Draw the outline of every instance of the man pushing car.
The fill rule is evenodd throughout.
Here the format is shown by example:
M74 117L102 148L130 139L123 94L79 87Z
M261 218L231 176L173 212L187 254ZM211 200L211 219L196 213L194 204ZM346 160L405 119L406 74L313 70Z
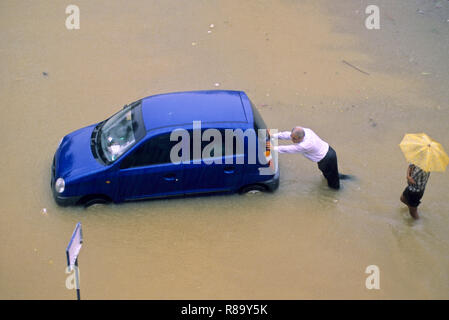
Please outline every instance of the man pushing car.
M282 140L290 140L294 143L290 145L275 146L274 150L280 153L300 153L310 160L317 163L320 170L326 179L329 187L336 190L340 189L340 179L347 179L351 177L347 175L339 174L337 159L337 155L334 149L326 142L321 139L315 132L310 129L297 126L290 132L287 131L278 133L271 135L275 138Z

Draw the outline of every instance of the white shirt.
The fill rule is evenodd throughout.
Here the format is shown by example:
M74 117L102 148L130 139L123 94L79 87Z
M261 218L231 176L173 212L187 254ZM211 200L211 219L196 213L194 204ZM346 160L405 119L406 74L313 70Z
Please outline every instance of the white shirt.
M301 153L307 158L314 162L318 162L323 159L326 155L329 149L329 144L324 141L310 129L306 128L303 128L305 135L303 141L289 145L283 146L275 146L274 149L280 153ZM290 132L286 131L271 135L274 137L276 137L281 140L291 140Z

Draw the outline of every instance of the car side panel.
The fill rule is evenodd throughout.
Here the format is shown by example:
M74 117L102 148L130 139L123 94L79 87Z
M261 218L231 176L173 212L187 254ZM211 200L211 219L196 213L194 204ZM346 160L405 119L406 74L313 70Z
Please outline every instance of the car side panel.
M183 173L182 166L169 163L142 167L122 169L117 172L117 191L116 196L120 201L135 200L148 198L178 195L183 193L182 187L183 177Z
M233 160L232 163L225 163L225 157L219 158L214 158L217 160L221 160L221 163L213 163L207 164L203 162L201 164L187 163L183 164L184 175L183 188L186 194L228 191L236 191L241 184L245 165L243 164L236 164L236 159L244 156L242 155L236 155L227 157Z

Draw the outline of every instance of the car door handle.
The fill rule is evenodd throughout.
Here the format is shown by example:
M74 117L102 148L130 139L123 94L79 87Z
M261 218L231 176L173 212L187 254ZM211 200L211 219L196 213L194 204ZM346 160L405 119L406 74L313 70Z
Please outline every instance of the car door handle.
M164 178L163 176L164 180L169 181L178 181L178 180L175 175L176 174L167 174L169 175L165 175Z
M229 174L235 173L234 172L234 167L225 167L224 169L224 173Z

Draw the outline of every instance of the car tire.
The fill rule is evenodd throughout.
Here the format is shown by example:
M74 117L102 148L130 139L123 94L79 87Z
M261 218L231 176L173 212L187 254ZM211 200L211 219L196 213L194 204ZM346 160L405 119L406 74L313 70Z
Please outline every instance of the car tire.
M267 191L267 188L261 185L254 184L256 185L249 185L244 187L240 190L240 194L244 194L251 195L259 194L263 192Z
M86 209L95 205L105 205L110 203L111 202L110 199L107 198L102 196L90 196L83 199L83 201L81 203Z

